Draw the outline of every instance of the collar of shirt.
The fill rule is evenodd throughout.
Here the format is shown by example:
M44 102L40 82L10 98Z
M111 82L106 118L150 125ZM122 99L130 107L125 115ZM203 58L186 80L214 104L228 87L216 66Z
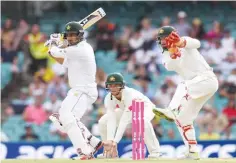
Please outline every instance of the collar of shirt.
M68 46L70 47L79 46L83 43L87 41L85 39L81 41L74 45Z

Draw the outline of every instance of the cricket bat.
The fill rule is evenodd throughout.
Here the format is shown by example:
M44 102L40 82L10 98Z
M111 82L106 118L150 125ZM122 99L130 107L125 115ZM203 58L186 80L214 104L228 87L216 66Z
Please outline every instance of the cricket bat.
M82 26L84 30L87 29L101 19L106 15L105 11L101 8L99 8L92 13L84 18L78 22Z
M101 7L99 8L89 15L84 18L78 22L83 28L85 30L87 29L94 24L104 17L106 14L104 10ZM63 38L63 35L61 35L61 40L58 46L58 47L63 48L67 47L68 43L66 39L65 41Z

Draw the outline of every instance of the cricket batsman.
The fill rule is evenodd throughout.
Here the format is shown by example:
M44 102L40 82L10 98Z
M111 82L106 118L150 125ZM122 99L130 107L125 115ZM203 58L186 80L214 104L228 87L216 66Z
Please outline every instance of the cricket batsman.
M61 41L61 34L51 34L50 39L44 44L49 47L49 53L51 57L64 66L68 69L68 76L69 84L71 88L68 93L67 96L62 103L59 110L59 114L54 114L50 116L50 118L57 128L63 132L67 133L74 147L79 155L78 159L84 160L93 158L93 153L97 151L102 145L102 142L97 138L92 135L85 126L80 120L86 111L86 109L90 106L96 101L98 94L97 89L97 85L95 81L96 67L94 52L90 44L89 45L83 37L84 31L80 24L76 22L70 22L65 25L64 38L67 42L67 46L63 49L58 47Z
M160 116L164 116L164 118L170 118L174 120L188 150L184 157L185 158L195 159L199 159L199 153L197 148L197 144L193 122L196 118L199 112L202 107L214 94L218 88L218 82L216 76L213 72L213 70L207 63L197 49L200 48L200 41L196 39L188 37L180 37L177 32L173 27L169 26L164 26L159 29L158 36L157 40L163 49L163 62L166 69L170 71L174 71L182 77L184 81L180 83L177 87L176 91L167 109L154 108L153 111L156 115Z
M134 89L130 88L126 86L122 75L119 73L113 73L107 76L105 86L106 84L106 89L110 91L106 96L104 103L107 113L100 118L99 123L99 128L101 137L104 144L104 150L103 154L99 155L98 154L98 158L108 158L106 157L113 158L118 157L117 146L123 136L126 129L127 125L132 123L132 100L136 99L140 99L144 101L144 131L145 129L144 136L144 140L148 150L150 154L149 158L159 158L159 150L160 146L158 141L155 135L153 127L151 121L154 117L152 110L155 106L148 98L138 91Z

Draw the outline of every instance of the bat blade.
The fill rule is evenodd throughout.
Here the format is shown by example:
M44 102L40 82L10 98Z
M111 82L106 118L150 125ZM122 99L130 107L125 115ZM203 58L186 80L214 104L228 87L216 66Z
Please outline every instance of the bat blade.
M106 15L105 11L101 8L98 9L94 11L94 12L87 16L83 19L79 21L79 22L83 28L84 30L88 28L104 17Z

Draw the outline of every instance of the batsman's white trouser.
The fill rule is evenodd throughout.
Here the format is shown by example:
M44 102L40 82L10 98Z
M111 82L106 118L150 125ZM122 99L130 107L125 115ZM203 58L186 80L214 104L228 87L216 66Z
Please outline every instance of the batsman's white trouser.
M144 112L144 128L145 126L144 131L145 129L144 136L144 140L146 145L149 152L150 153L158 153L160 148L159 141L158 141L154 131L153 127L151 123L151 121L154 117L154 115L152 111L152 108L148 109L145 108L146 112ZM101 137L103 141L107 140L107 123L110 123L106 120L108 120L107 114L106 114L102 116L99 121L99 128ZM116 127L118 127L120 119L123 113L123 111L119 109L116 109L115 111L116 115L117 125ZM131 119L130 118L130 123L132 123ZM150 112L148 111L146 110L150 110Z
M89 134L87 129L80 121L80 120L86 111L88 107L92 105L92 103L94 103L97 98L98 93L97 92L97 88L95 87L77 87L70 89L67 95L67 96L62 103L61 107L59 110L59 119L63 126L63 130L67 133L73 145L76 149L79 154L84 154L88 155L91 154L92 150L91 146L88 145L87 141Z
M178 85L177 89L174 95L172 100L169 105L170 109L174 110L176 122L178 128L184 141L186 146L191 148L189 150L192 152L197 152L196 143L195 131L193 127L193 122L196 118L203 105L212 97L217 90L218 88L218 82L216 76L211 72L206 72L190 80L188 80Z

